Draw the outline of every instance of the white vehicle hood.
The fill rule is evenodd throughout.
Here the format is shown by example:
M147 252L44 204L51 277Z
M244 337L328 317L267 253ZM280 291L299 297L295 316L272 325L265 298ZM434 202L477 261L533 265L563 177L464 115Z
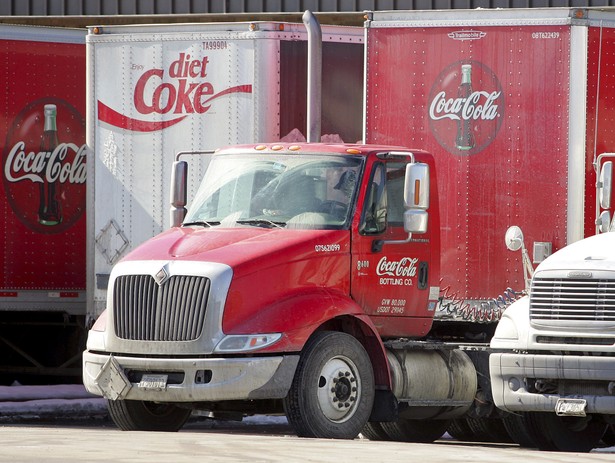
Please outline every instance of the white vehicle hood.
M565 269L566 270L611 270L615 271L615 232L611 232L590 237L576 242L558 251L548 258L536 268L536 273L544 271Z

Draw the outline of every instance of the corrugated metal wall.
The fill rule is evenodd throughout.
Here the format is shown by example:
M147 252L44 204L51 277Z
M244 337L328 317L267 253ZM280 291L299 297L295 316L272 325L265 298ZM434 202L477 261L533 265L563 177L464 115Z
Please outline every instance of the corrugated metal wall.
M301 12L308 9L317 12L345 12L371 10L416 9L498 8L557 7L588 7L615 6L615 0L0 0L0 15L5 16L90 15L179 14L203 13Z

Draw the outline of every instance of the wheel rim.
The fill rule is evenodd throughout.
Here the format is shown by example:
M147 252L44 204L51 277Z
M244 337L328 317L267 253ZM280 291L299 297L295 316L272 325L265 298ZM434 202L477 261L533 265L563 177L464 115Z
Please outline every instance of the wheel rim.
M324 415L330 420L336 422L343 422L350 418L356 410L358 404L361 391L361 382L355 365L349 358L342 356L338 356L327 361L323 367L319 376L318 389L317 395L320 407Z

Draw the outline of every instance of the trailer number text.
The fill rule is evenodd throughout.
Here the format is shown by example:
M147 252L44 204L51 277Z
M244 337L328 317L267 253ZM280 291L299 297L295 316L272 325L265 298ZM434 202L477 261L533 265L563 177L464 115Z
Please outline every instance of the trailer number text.
M227 42L222 40L217 40L219 41L209 41L203 42L203 49L206 50L215 50L226 49L227 47Z

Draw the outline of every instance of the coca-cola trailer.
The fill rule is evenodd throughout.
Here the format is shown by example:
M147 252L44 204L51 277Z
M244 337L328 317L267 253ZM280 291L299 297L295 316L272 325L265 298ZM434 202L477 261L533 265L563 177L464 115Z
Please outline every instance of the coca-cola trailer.
M0 260L2 267L0 274L0 376L10 381L25 373L37 375L77 375L80 370L80 353L78 349L85 340L85 243L86 239L85 96L85 31L78 29L0 25L0 56L4 65L0 69L4 90L1 114L2 166L2 187L0 197L2 207ZM51 113L58 115L52 124Z
M525 288L520 257L505 253L503 236L512 223L522 225L534 264L554 251L595 232L595 173L591 163L599 153L615 149L615 133L611 130L614 105L613 54L615 47L614 11L567 8L536 9L372 12L366 24L367 71L365 139L371 143L394 143L424 148L434 154L441 180L439 187L442 200L442 275L440 312L443 318L463 318L481 321L495 321L510 298L514 299Z

